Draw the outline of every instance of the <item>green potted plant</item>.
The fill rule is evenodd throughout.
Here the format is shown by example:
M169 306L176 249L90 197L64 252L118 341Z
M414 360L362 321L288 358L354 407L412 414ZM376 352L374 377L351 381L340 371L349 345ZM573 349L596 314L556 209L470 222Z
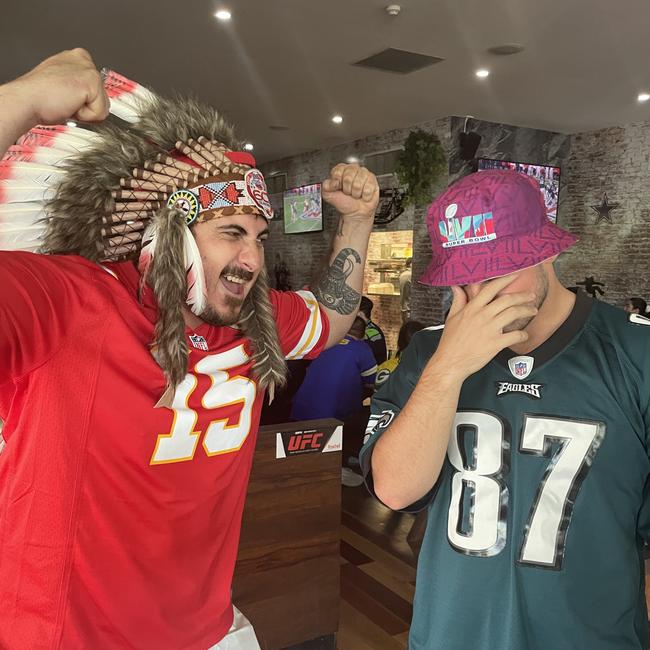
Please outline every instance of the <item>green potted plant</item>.
M432 198L432 187L439 178L447 172L447 162L445 154L437 135L418 129L410 132L404 144L404 148L399 157L396 171L400 184L406 187L407 194L405 199L407 204L421 205L430 202Z

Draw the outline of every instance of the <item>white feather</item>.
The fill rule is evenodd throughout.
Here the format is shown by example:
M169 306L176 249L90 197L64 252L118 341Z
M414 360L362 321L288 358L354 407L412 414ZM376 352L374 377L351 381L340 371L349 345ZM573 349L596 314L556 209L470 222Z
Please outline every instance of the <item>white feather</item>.
M0 204L8 204L30 202L42 202L54 198L56 190L52 187L48 187L43 185L33 184L28 181L10 181L4 180L0 182Z
M2 180L21 181L28 181L32 183L47 185L52 185L58 183L62 180L65 171L59 168L53 166L24 162L4 162L0 161L0 183Z
M37 129L33 129L18 139L17 144L32 147L43 147L60 150L60 151L78 153L92 146L92 141L70 135L64 132L48 131L40 131Z
M154 258L157 240L156 222L154 220L149 223L143 234L141 251L140 252L138 267L141 275L145 275L147 272Z
M15 204L4 205L0 206L0 232L11 230L18 230L28 228L47 218L47 216L41 204L36 203L26 204L15 203ZM22 205L32 206L27 209L19 209L12 211L4 209Z
M42 224L14 230L0 231L0 248L3 250L20 250L31 249L39 246L42 238L45 232L46 226Z
M50 166L59 166L69 160L69 152L62 152L56 149L34 148L14 145L7 150L0 163L8 163L21 162L38 164Z
M25 212L33 212L35 211L44 212L44 203L38 202L27 202L23 203L13 203L8 205L0 204L0 223L9 215L18 214Z
M129 123L137 123L140 119L140 112L130 103L120 98L112 98L110 101L110 113Z
M198 247L189 227L184 227L184 234L185 265L188 278L188 292L187 303L194 314L200 316L205 309L207 300L206 293L206 282L200 253Z
M139 84L111 70L105 69L102 72L105 88L110 100L110 112L120 118L131 123L138 123L145 105L152 102L155 98L154 94Z

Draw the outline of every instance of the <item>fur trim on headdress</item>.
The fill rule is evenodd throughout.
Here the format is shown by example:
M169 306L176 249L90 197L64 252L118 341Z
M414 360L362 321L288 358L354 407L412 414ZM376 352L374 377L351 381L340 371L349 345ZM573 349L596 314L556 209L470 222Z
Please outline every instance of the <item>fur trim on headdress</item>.
M188 347L186 342L183 309L187 296L187 283L184 260L184 221L178 210L163 208L156 213L154 220L158 239L157 244L158 252L142 280L151 286L158 303L159 317L156 324L153 354L159 364L165 371L170 385L176 387L184 378L187 373L188 357Z
M241 149L241 143L235 136L233 127L226 122L214 108L192 99L177 96L173 99L157 97L142 115L137 126L138 130L166 150L172 150L178 141L187 142L191 140L197 140L201 137L221 143L231 150Z
M61 163L66 173L56 188L56 197L46 202L45 209L49 217L48 225L41 248L42 252L52 254L77 254L93 261L102 261L115 256L109 248L112 236L120 236L119 232L112 233L114 227L125 229L124 245L129 243L128 233L144 230L143 218L151 218L154 209L150 206L138 215L134 209L133 219L121 224L113 221L109 215L114 213L117 204L111 193L120 189L120 179L131 177L134 169L140 167L159 154L160 150L138 134L110 124L101 124L95 131L99 135L93 147Z
M244 333L253 343L254 349L253 353L254 371L261 387L270 389L271 394L274 388L283 388L286 383L287 367L284 355L282 354L272 306L269 300L269 288L266 268L263 268L245 301L240 314L239 325Z
M105 82L112 104L111 111L123 120L119 124L105 123L91 130L67 127L36 127L7 152L0 163L0 223L16 242L12 247L27 251L35 248L33 238L42 237L41 253L78 254L96 262L138 258L145 229L153 222L154 245L144 257L143 280L151 285L160 311L151 350L168 379L168 389L175 389L187 373L188 354L183 309L188 299L188 267L199 268L186 258L197 255L187 238L189 232L182 212L165 204L175 189L192 187L203 178L232 174L243 176L250 167L232 161L224 154L238 146L233 130L213 108L187 98L163 99L122 76L106 71ZM263 270L242 307L240 324L244 334L252 340L254 372L261 387L270 391L286 382L286 368L269 299L266 274ZM199 280L194 287L191 308L201 312L203 286ZM28 186L16 180L17 174L30 177ZM188 162L170 154L173 150L187 157Z

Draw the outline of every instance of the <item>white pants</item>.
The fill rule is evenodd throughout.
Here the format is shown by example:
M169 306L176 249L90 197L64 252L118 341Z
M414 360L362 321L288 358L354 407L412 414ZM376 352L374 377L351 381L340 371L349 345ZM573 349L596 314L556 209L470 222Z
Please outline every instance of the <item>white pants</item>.
M207 650L261 650L252 626L246 618L237 608L233 606L234 618L232 626L226 635L220 642L211 647Z

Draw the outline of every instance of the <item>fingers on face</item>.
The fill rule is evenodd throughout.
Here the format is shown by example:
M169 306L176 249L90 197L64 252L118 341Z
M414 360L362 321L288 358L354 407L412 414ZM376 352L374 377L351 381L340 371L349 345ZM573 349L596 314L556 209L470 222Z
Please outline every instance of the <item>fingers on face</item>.
M452 316L459 312L467 303L467 297L464 290L459 286L452 286L451 288L453 296L452 304L449 311L448 317Z
M533 306L534 295L526 292L518 292L516 293L506 294L499 296L489 303L486 307L490 315L495 316L507 309L513 306L522 305L528 305Z
M484 283L477 295L474 297L473 301L480 305L485 305L491 302L497 295L501 291L511 284L518 276L518 274L512 274L488 281Z
M537 309L530 305L516 305L504 310L498 315L494 321L499 330L501 330L516 321L523 318L533 318L537 313Z
M525 330L515 330L502 335L503 349L507 348L511 348L528 340L529 336Z

